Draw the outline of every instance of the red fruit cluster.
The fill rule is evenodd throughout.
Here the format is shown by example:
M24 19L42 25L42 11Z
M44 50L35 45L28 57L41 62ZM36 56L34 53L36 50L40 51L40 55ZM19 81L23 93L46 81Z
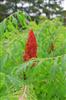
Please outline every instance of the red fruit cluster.
M32 58L36 58L37 56L37 45L36 38L33 31L31 30L30 29L29 34L26 45L25 50L24 56L23 57L24 61L27 61L31 59Z

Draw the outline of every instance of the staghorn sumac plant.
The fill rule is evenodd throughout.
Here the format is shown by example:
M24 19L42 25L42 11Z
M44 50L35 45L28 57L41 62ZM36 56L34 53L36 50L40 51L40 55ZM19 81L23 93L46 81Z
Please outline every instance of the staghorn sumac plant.
M36 38L32 29L31 31L30 29L29 34L29 35L26 43L24 56L23 57L24 61L27 61L31 59L32 58L36 58L37 56L37 43Z

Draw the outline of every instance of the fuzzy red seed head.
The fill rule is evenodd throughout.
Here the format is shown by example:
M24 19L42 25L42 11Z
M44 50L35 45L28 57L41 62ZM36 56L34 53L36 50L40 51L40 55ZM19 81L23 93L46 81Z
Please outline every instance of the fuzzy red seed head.
M33 31L31 30L30 29L29 34L26 45L25 50L24 56L23 57L24 61L27 61L31 59L32 58L36 58L37 56L37 45L36 38Z

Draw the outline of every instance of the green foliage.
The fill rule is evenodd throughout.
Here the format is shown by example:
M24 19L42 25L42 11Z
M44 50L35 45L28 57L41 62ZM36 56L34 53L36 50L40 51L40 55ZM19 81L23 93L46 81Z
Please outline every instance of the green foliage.
M20 27L22 29L26 29L27 27L27 21L31 19L30 18L27 14L26 16L25 13L21 11L19 11L11 15L7 18L5 18L3 22L0 23L0 35L6 32L16 31L14 30L18 29L19 31Z
M66 27L63 26L61 22L57 19L51 20L53 21L47 20L47 19L42 22L41 20L38 25L34 22L30 21L30 22L27 26L26 19L27 21L27 17L22 14L24 13L20 12L18 12L10 16L2 22L0 24L0 49L1 47L0 54L0 100L16 100L20 99L27 100L66 100ZM33 28L37 41L38 44L37 57L38 58L32 59L30 61L26 62L23 61L23 55L25 47L25 45L28 35L29 29ZM32 67L32 66L34 62L36 66Z

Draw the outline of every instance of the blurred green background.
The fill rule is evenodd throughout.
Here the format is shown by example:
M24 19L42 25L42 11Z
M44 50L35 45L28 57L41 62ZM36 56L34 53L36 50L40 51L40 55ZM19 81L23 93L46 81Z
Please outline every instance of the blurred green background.
M64 25L66 25L66 10L64 9L63 9L62 5L64 1L65 0L0 0L0 21L1 21L6 17L20 9L20 10L25 11L30 17L31 15L32 20L36 20L34 21L38 22L38 17L40 16L44 16L48 18L48 19L52 19L56 17L61 17L62 19L63 21L64 19Z

